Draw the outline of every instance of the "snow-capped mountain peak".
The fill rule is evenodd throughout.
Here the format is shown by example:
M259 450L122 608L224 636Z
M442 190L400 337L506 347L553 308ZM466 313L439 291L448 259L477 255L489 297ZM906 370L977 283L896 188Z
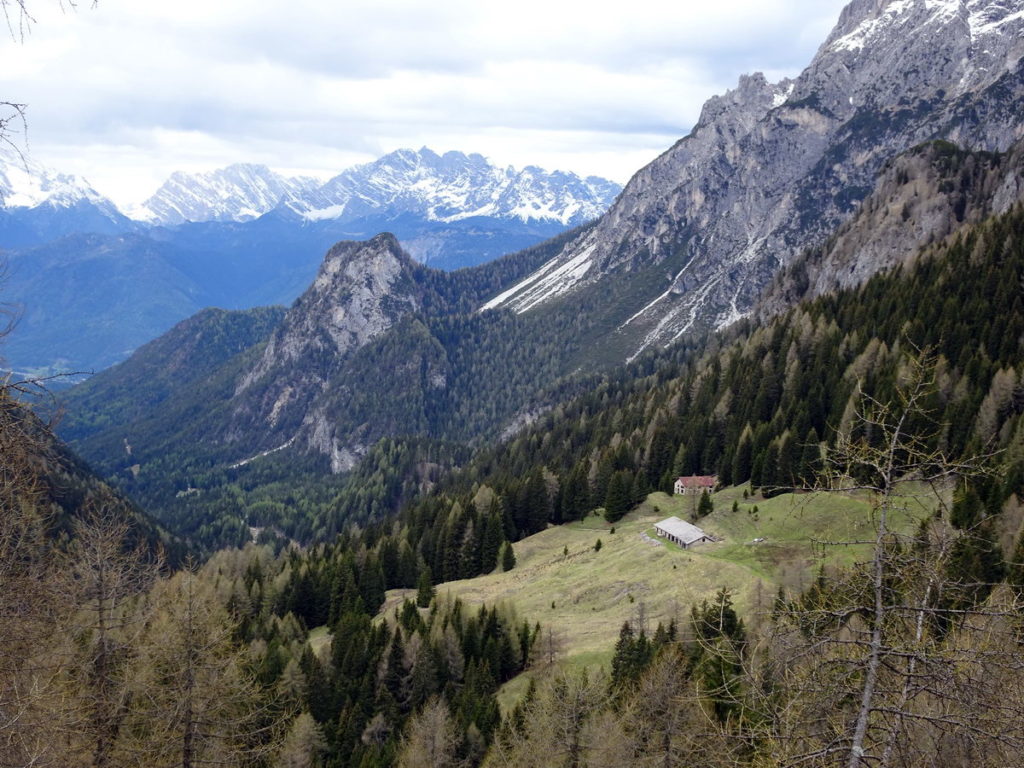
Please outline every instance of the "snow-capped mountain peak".
M114 210L113 204L101 195L83 178L69 174L59 173L40 164L27 155L22 155L10 147L0 146L0 208L21 208L30 209L45 204L55 208L67 208L84 201L99 207Z
M575 174L558 171L548 172L532 165L519 171L511 166L503 168L494 165L481 155L451 151L441 155L425 147L417 151L406 149L396 150L372 162L349 169L330 180L317 191L316 199L304 199L289 207L310 219L339 218L352 219L367 216L388 216L413 213L429 220L447 223L477 217L514 218L526 221L555 221L568 226L594 218L607 209L621 188L615 183L595 177L581 178Z
M174 172L155 193L139 207L129 212L133 218L165 225L174 225L189 221L245 221L257 218L278 206L315 191L321 182L312 178L283 176L262 165L239 163L205 173Z

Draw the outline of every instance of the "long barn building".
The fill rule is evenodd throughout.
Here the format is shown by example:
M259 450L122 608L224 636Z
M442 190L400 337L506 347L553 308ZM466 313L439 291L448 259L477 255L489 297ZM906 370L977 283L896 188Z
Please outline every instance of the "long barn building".
M685 549L700 543L713 541L712 537L701 529L677 517L673 516L654 524L658 536L669 540Z

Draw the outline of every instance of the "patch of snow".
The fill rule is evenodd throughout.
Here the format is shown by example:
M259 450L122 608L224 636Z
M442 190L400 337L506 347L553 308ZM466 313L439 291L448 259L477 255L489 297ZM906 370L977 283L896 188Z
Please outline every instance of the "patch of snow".
M590 259L596 247L596 244L589 244L569 259L560 263L558 258L553 259L518 284L496 296L481 306L479 311L494 309L509 302L516 313L522 313L542 302L562 294L569 290L580 281L593 265Z
M991 18L990 11L994 8L990 6L981 11L971 14L968 19L972 40L998 33L1003 26L1012 22L1024 20L1024 9L1006 16Z
M830 47L834 50L856 52L862 51L867 42L895 22L907 11L914 7L915 0L897 0L888 5L879 17L867 19L851 32L833 41Z
M336 219L340 217L344 212L347 205L343 203L326 207L326 208L310 210L302 214L304 218L310 221L318 221Z
M773 108L777 108L786 103L794 91L795 83L790 83L786 90L780 92L775 94L773 100Z

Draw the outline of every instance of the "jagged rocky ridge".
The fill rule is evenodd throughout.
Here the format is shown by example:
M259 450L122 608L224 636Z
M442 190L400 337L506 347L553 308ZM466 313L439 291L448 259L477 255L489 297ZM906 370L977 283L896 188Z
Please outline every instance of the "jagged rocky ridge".
M771 84L760 73L741 78L737 89L708 101L693 132L637 174L599 224L524 281L487 302L483 308L508 307L520 313L561 300L608 280L625 281L628 273L657 269L663 276L630 307L620 307L612 320L631 358L647 347L667 344L689 330L725 325L746 313L776 270L806 249L822 243L851 214L872 188L874 177L889 158L927 140L946 139L976 150L1004 150L1024 134L1020 115L1024 110L1024 14L1017 3L995 0L853 0L810 65L796 80Z
M151 223L172 226L186 222L221 221L243 222L257 218L285 202L299 200L302 196L315 193L321 184L317 179L308 177L287 177L277 173L262 165L242 163L205 173L174 172L155 193L130 214L134 217Z

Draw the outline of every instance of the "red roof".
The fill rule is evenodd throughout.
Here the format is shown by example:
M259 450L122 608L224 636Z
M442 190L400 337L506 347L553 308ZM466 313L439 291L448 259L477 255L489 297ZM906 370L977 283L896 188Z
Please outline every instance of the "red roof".
M691 476L689 477L679 477L676 481L682 483L685 488L713 488L717 482L717 476Z

